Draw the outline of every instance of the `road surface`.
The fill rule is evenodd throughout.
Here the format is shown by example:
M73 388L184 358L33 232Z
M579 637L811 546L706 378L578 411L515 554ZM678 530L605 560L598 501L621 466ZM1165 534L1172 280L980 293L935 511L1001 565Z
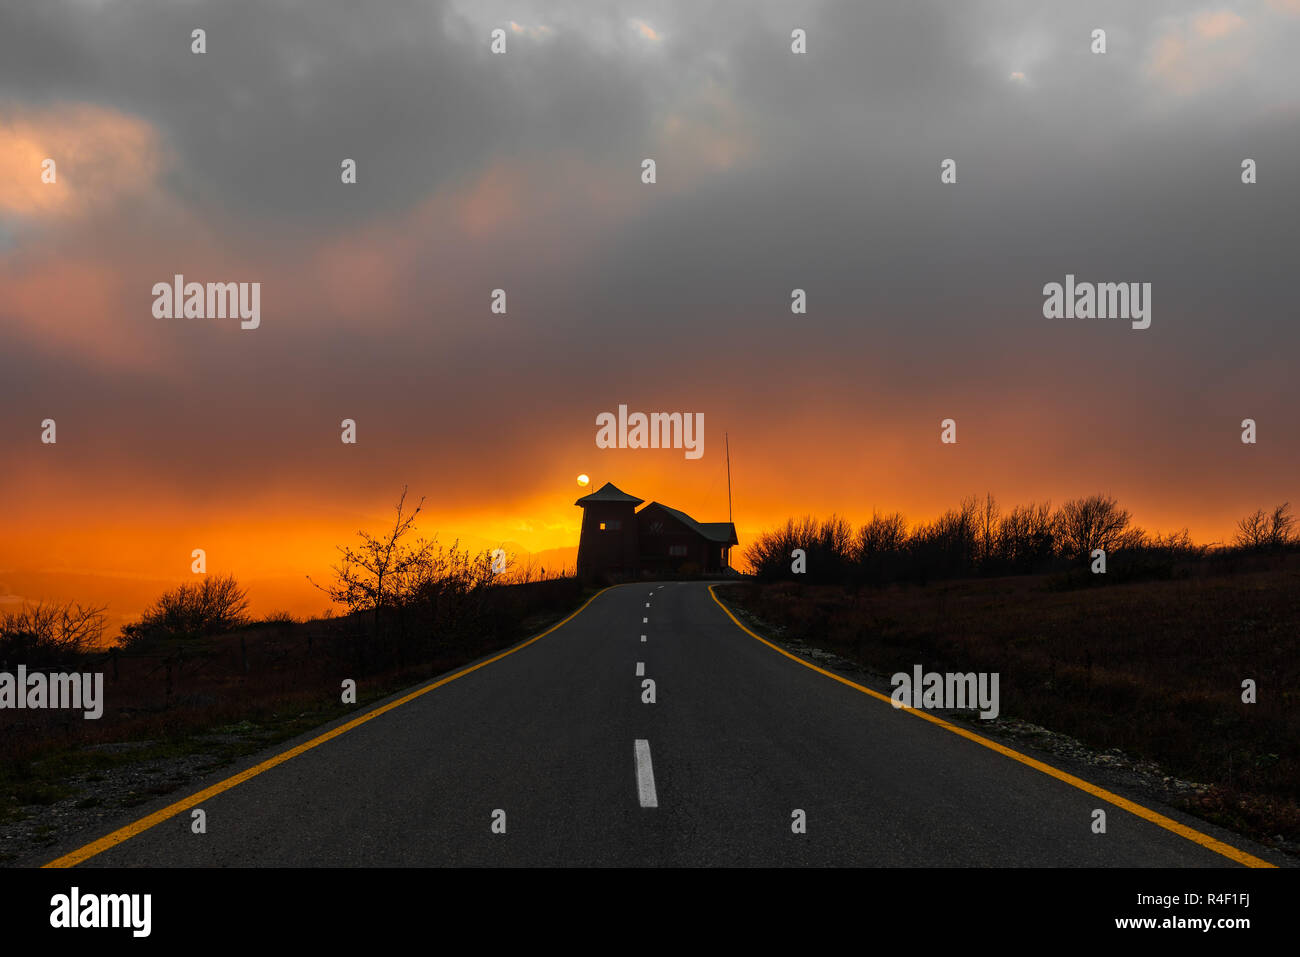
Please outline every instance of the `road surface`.
M99 843L80 866L787 865L936 866L1239 866L1228 857L1063 781L799 664L739 628L701 582L621 585L597 595L585 609L548 635L199 802L208 832L193 834L189 807L127 839ZM1269 851L1158 806L1156 810L1245 852L1274 860ZM175 793L116 822L118 827L179 802ZM243 763L246 768L320 734L319 730ZM1091 831L1095 808L1106 810L1106 834ZM188 794L232 776L228 769L194 787ZM807 832L795 833L796 811L803 811ZM646 679L654 682L654 703L647 703ZM86 836L58 853L86 845Z

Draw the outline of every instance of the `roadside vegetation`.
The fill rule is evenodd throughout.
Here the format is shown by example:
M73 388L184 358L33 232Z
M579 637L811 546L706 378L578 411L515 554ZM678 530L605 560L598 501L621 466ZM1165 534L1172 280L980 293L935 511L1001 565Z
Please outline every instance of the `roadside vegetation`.
M971 499L932 522L908 528L899 515L877 516L856 531L839 518L794 520L758 539L750 549L757 579L718 587L718 594L779 636L832 652L884 677L922 663L926 670L1000 673L1001 713L1071 736L1098 751L1117 748L1136 758L1158 762L1169 773L1206 786L1193 796L1174 801L1184 809L1268 843L1300 845L1300 555L1288 504L1243 517L1231 545L1192 545L1185 532L1163 537L1138 530L1113 499L1098 495L1061 506L1031 505L1000 513L992 499ZM1109 562L1105 575L1090 572L1092 548L1106 548ZM807 574L792 574L790 554L795 547L807 550ZM1255 681L1257 702L1243 702L1243 680Z
M1232 544L1193 544L1186 529L1164 534L1150 532L1134 525L1130 513L1112 497L1098 494L1066 502L1056 509L1046 502L1002 508L992 496L970 497L932 521L909 525L901 513L877 514L857 529L836 514L821 520L806 516L761 534L743 553L755 577L762 581L797 580L805 583L854 585L928 581L981 576L1052 573L1054 587L1081 587L1171 577L1189 562L1205 559L1234 560L1246 555L1293 551L1300 547L1289 502L1241 518ZM1106 551L1106 574L1091 573L1094 550ZM804 571L794 572L793 550L804 550Z
M0 709L0 827L72 796L97 804L96 783L119 769L192 755L202 756L202 772L308 730L412 684L455 669L540 631L575 609L584 597L583 587L573 575L516 567L511 555L475 554L415 538L413 520L421 506L407 510L403 491L392 526L380 534L358 531L356 544L342 545L332 579L317 585L342 608L339 614L301 622L283 611L256 618L248 614L248 595L233 576L216 575L181 584L159 597L107 648L103 641L104 609L42 602L0 615L0 670L103 672L105 707L100 720L85 720L80 711ZM115 807L128 807L188 782L187 775L115 798ZM356 681L357 704L341 702L343 680Z

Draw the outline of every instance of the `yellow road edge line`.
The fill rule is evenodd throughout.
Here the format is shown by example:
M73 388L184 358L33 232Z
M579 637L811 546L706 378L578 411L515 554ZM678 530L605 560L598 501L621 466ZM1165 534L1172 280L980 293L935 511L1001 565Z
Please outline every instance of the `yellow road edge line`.
M1107 790L921 710L902 705L895 710L907 712L1079 789L1247 867L1260 868L1273 868L1277 866ZM739 620L714 592L715 585L709 585L709 591L712 598L738 627L752 637L790 659L814 671L895 707L892 698L820 667L778 646L752 631Z
M427 685L396 700L373 709L311 740L280 753L256 765L172 804L45 864L42 868L63 868L75 866L150 829L160 823L289 760L440 687L519 651L555 631L584 611L594 600L606 591L608 587L592 595L581 607L549 628L515 646Z

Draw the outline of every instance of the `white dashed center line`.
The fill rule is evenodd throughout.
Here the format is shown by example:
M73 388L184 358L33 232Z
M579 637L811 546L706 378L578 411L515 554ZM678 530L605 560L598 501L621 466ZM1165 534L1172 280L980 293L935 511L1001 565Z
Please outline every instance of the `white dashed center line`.
M640 677L644 675L645 671L645 667L644 662L636 662L636 676Z
M654 808L658 806L648 739L635 739L635 757L637 784L640 806L644 808Z

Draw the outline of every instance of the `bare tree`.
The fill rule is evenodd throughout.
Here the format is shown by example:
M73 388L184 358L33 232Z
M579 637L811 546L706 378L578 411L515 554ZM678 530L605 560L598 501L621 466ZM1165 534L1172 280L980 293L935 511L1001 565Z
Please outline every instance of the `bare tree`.
M185 583L159 597L144 612L140 621L123 627L122 636L125 643L131 645L159 635L190 636L228 631L249 623L247 594L232 575L205 577L201 582Z
M408 489L404 486L397 505L393 528L379 537L364 531L357 531L362 543L358 547L338 546L343 558L333 569L336 579L326 587L311 581L334 601L346 606L350 612L373 611L377 623L382 609L396 604L427 570L435 554L435 543L421 538L411 545L404 543L424 502L423 497L411 512L405 513L404 504Z
M1296 518L1290 514L1289 501L1275 507L1270 517L1268 541L1269 547L1280 548L1292 542L1293 538L1292 530Z
M1167 534L1156 533L1148 538L1144 543L1146 547L1152 550L1164 553L1171 557L1195 557L1205 554L1205 546L1198 546L1193 543L1188 528L1166 533Z
M809 543L816 535L817 522L810 515L799 519L789 518L784 527L762 532L745 550L744 556L759 578L770 579L784 578L790 572L791 552L794 548L808 548Z
M1260 509L1240 519L1237 524L1238 531L1235 537L1235 543L1241 546L1254 549L1281 548L1291 543L1294 539L1293 530L1296 518L1290 512L1289 502L1283 502L1268 513Z
M1237 521L1238 530L1234 540L1236 544L1243 547L1257 549L1262 548L1267 544L1268 536L1268 516L1261 508Z
M919 525L914 529L908 541L909 556L925 575L949 576L966 573L974 569L978 558L979 542L978 538L980 503L977 497L972 496L963 500L958 509L949 509L930 523Z
M0 659L16 661L53 656L57 658L84 653L95 648L103 635L105 607L82 606L77 603L39 602L33 605L24 604L18 610L0 613Z
M857 536L856 549L858 560L864 562L879 557L897 554L905 548L908 531L904 516L898 512L885 515L879 515L873 511L872 519L860 529Z
M1030 570L1050 558L1056 552L1057 522L1049 502L1014 507L1002 520L999 530L999 549L1004 560L1019 570Z
M997 552L999 519L999 509L995 500L991 493L987 493L984 502L979 505L976 517L978 546L978 559L981 564L987 564Z
M1085 498L1073 500L1065 503L1058 514L1058 526L1062 552L1071 557L1086 556L1096 549L1112 550L1125 544L1132 544L1131 536L1126 540L1131 514L1126 510L1120 509L1116 500L1108 496L1094 495Z
M745 556L758 577L770 580L785 577L791 574L792 551L801 548L806 554L806 580L812 582L828 582L846 580L854 562L855 545L852 526L846 519L834 514L820 522L811 516L787 520L785 527L762 533L746 550Z

